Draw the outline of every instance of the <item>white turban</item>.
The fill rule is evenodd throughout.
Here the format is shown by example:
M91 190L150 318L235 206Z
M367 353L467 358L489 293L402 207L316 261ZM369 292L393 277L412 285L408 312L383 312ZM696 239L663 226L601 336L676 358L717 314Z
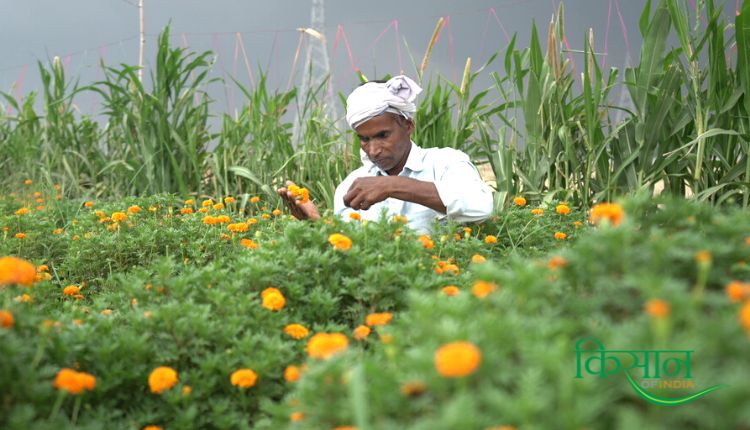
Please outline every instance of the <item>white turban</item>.
M347 98L347 108L346 119L352 130L366 121L387 111L411 118L416 111L415 99L422 89L416 82L402 74L392 78L385 83L368 82L354 90Z

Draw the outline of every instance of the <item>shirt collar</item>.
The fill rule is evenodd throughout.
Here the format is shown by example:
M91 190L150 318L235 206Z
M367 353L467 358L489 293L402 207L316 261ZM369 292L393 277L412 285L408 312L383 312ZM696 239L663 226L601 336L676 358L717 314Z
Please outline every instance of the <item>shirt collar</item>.
M424 150L411 141L411 148L404 167L404 170L409 169L410 171L417 172L424 170L424 165L423 161L424 157ZM370 168L370 173L375 173L373 174L387 176L388 174L373 163Z

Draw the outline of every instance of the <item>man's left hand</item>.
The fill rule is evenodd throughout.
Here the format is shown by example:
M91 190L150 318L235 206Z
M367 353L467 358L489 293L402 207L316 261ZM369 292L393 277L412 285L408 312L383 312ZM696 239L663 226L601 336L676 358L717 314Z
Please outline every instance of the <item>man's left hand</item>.
M346 206L356 210L368 210L371 206L388 198L390 191L390 185L392 178L384 176L377 177L366 177L355 179L348 191L343 198L344 203Z

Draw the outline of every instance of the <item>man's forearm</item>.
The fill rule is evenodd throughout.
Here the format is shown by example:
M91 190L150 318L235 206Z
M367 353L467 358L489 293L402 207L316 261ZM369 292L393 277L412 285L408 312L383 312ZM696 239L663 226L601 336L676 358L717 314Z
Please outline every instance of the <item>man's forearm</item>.
M434 183L414 179L400 176L389 177L390 181L388 193L390 197L405 201L416 203L430 208L444 215L447 210L440 197Z

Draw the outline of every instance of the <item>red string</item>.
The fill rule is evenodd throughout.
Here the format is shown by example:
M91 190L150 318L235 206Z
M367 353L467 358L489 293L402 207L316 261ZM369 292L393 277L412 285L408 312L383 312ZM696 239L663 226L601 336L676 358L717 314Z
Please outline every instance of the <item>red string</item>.
M454 50L452 29L451 22L451 17L447 15L446 20L444 25L448 27L448 35L449 53L450 63L453 81L456 82L457 80L457 75L455 61Z
M489 11L494 17L497 23L500 27L508 43L511 41L509 34L499 18L493 6L489 10Z
M400 44L401 46L401 40L399 31L398 26L398 19L394 19L394 29L396 41L396 46L398 61L400 71L400 75L404 73L404 70L402 60Z
M293 62L288 81L287 86L287 91L290 91L292 83L301 50L301 48L305 33L301 31L299 37L294 57ZM306 68L309 65L305 65Z
M347 53L352 69L354 72L358 72L360 70L357 66L355 61L351 50L349 41L343 26L338 26L341 28L341 32L344 42Z
M364 52L368 52L374 50L374 48L380 40L390 29L393 25L393 21L391 21L380 33L376 38L372 41Z
M233 98L231 98L227 88L226 75L226 71L224 67L223 56L221 52L218 34L214 34L212 38L212 43L214 52L216 52L217 60L221 69L223 79L223 83L225 98L227 105L228 112L232 112L234 107Z
M489 10L488 10L483 31L482 30L482 35L480 43L479 54L482 55L484 54L484 49L486 41L486 38L489 27L490 14Z
M249 63L249 60L245 46L243 37L238 31L237 36L243 55L245 65L251 85L255 88L255 82L251 67Z
M627 57L626 59L629 64L632 60L632 52L627 30L627 28L624 22L621 12L618 0L614 0L615 6L617 13L619 22L626 46Z
M22 94L22 88L23 82L28 66L24 65L20 73L19 78L17 81L17 100L20 108L23 99Z
M604 51L604 57L602 67L602 69L606 69L606 65L608 54L608 41L611 25L612 8L613 4L613 0L609 0L609 1L606 30L605 34Z

